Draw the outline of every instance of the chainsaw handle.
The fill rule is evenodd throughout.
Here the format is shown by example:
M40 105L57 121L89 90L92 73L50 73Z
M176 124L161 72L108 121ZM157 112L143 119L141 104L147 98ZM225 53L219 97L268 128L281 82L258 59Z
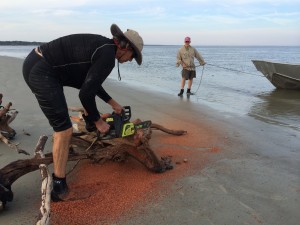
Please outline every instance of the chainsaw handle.
M124 110L122 110L122 115L124 119L125 122L130 121L131 117L131 107L129 106L124 106Z
M121 113L121 115L120 115L123 120L123 121L128 122L126 121L130 121L131 117L131 107L129 106L125 106L122 108L124 108ZM112 112L112 116L113 116L117 113L114 112Z

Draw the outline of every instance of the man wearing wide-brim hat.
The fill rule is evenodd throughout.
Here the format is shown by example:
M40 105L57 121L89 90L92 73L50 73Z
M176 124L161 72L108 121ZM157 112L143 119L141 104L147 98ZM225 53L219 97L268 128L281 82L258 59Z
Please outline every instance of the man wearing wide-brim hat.
M51 195L53 201L57 201L61 200L66 196L68 189L66 178L66 166L68 158L69 146L73 130L63 89L64 85L79 89L79 98L86 112L84 117L88 125L88 131L97 130L104 134L108 132L110 127L101 117L97 108L95 99L96 95L113 108L114 112L120 114L124 108L108 94L102 86L103 83L115 66L115 59L120 63L130 61L134 58L140 66L142 62L142 57L143 41L138 32L129 29L123 33L117 25L111 24L111 31L113 38L107 38L103 36L95 34L74 34L58 38L42 45L32 50L25 60L23 66L23 75L26 82L35 95L41 109L47 118L54 131L53 152L53 188Z
M116 24L112 24L111 28L111 32L114 38L115 42L118 47L119 48L124 49L122 48L127 48L127 46L132 48L134 52L134 57L139 66L142 62L142 54L141 52L143 48L143 41L142 39L136 31L129 29L123 33L120 29ZM124 40L125 38L125 43L123 42Z

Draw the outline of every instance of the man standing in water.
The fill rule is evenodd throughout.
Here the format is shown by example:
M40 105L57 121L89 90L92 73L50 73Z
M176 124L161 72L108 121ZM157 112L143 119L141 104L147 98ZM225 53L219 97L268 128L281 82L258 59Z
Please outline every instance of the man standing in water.
M97 96L112 107L116 114L121 114L123 107L118 102L111 98L109 94L105 91L102 85L115 66L115 58L120 63L130 61L134 58L140 66L142 62L142 57L143 41L138 32L129 29L123 33L117 25L111 24L111 31L113 38L110 39L96 34L75 34L62 37L40 46L32 50L25 60L23 66L23 75L26 82L36 97L40 107L47 118L54 131L53 152L53 164L54 168L53 179L53 189L51 193L51 197L53 201L58 201L62 200L68 192L68 188L66 180L66 166L68 159L70 141L72 136L73 130L69 115L63 87L68 86L79 89L79 98L87 114L85 119L103 134L108 133L110 126L101 118L97 108L95 98Z
M197 77L196 76L196 73L194 61L194 58L196 58L202 66L206 64L203 58L199 52L193 47L190 45L191 41L190 37L185 37L184 41L184 45L178 50L176 66L179 67L180 64L182 67L182 73L181 71L182 76L181 85L181 89L178 95L178 96L182 96L184 92L184 88L186 80L188 80L187 96L188 95L192 95L191 91L191 87L193 82L193 78Z

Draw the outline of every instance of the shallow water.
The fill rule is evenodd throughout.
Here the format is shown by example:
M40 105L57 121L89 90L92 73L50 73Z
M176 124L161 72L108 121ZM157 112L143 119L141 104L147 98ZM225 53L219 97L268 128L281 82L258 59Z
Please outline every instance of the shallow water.
M262 46L195 46L208 64L203 67L197 67L197 77L195 80L191 91L196 93L188 99L185 94L181 100L185 100L206 105L230 116L239 116L248 115L262 121L293 129L300 130L300 91L278 90L257 70L250 60L263 60L289 63L300 64L300 47ZM175 66L177 50L181 46L145 46L143 52L143 64L139 66L134 62L120 64L120 69L122 81L130 84L135 85L163 93L174 95L174 98L179 98L177 94L180 88L181 70ZM0 46L0 55L3 55L24 58L31 51L34 46ZM117 66L109 77L113 79L118 79Z
M193 82L192 91L196 94L188 99L184 94L183 100L187 100L197 103L201 103L223 112L228 115L248 115L263 121L300 130L300 92L288 90L277 90L261 73L257 71L251 60L257 59L298 64L300 63L300 47L226 47L216 46L204 47L199 46L195 47L199 50L207 63L204 67L197 67L197 77ZM145 46L144 53L144 62L139 68L134 62L120 65L121 76L123 81L137 85L171 94L176 98L180 88L181 69L175 67L177 49L181 46ZM112 76L117 79L117 72L115 69Z

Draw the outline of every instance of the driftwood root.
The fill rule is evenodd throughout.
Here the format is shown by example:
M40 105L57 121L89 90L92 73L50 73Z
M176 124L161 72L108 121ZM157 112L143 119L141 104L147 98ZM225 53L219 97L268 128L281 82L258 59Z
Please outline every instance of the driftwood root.
M73 121L76 126L76 130L72 137L69 154L68 161L79 161L83 159L89 159L97 163L104 163L109 160L119 162L123 161L130 157L134 158L152 172L160 173L174 168L172 161L171 156L167 156L159 157L150 147L149 142L151 138L152 130L158 130L173 135L185 135L187 132L183 130L170 130L158 124L152 123L151 127L144 129L136 129L134 135L123 138L117 138L109 140L100 140L95 132L86 132L84 121L79 117L73 117ZM47 165L53 163L52 153L44 154L43 151L47 137L42 135L35 149L35 156L30 159L23 159L12 162L0 169L0 210L3 209L6 203L13 200L13 193L10 186L20 177L30 172L40 169L42 177L42 202L40 210L39 223L49 221L50 213L50 201L51 177L47 169ZM138 123L142 121L138 119L133 121L133 123ZM81 109L73 109L82 113Z
M14 138L16 134L16 131L8 125L17 117L18 111L9 108L12 106L12 103L10 102L4 106L1 105L2 103L3 94L0 93L0 132L5 138L10 139Z

